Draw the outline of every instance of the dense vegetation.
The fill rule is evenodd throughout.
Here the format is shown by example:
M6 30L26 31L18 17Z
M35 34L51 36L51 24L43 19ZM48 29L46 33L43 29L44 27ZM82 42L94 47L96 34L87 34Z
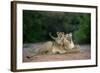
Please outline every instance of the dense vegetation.
M23 10L23 42L26 43L31 43L44 41L51 40L51 39L48 34L50 31L54 37L55 35L56 37L56 32L61 31L67 33L68 33L72 32L73 36L74 42L77 43L85 44L90 43L91 31L91 22L90 24L91 15L88 13L79 13L65 12L61 12L45 11L37 11Z

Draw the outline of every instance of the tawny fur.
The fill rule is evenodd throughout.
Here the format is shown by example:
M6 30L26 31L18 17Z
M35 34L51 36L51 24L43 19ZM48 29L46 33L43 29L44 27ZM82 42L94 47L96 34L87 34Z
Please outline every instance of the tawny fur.
M63 45L66 50L74 48L74 44L72 38L72 34L71 33L69 34L64 35L63 40Z
M80 49L79 45L74 45L73 41L72 40L72 34L66 34L65 36L64 32L57 32L56 35L57 33L57 37L55 37L50 34L49 34L52 39L54 39L54 41L50 41L46 42L41 46L40 47L38 51L37 50L37 54L57 54L57 53L61 54L71 52L79 51Z
M49 34L52 39L54 39L54 41L50 41L43 44L40 49L39 49L37 54L54 54L58 53L61 54L66 52L66 51L63 47L63 42L62 42L64 35L64 33L62 32L57 32L56 35L57 33L57 37L52 36L50 32Z
M37 53L38 54L48 54L52 53L52 45L53 45L52 41L47 41L49 42L45 42L42 46L41 45Z

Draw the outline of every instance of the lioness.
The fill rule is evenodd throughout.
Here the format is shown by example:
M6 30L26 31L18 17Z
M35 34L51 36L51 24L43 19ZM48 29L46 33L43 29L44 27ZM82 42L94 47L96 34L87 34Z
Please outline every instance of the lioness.
M70 52L79 51L79 47L80 49L79 45L74 45L72 38L72 33L66 34L63 33L65 32L57 32L56 35L57 33L57 37L52 36L50 32L49 35L53 40L54 38L54 41L50 41L46 42L41 46L40 45L40 49L37 51L36 55L39 54L57 54L57 53L61 54Z
M43 45L42 46L38 52L40 54L54 54L59 53L60 54L65 53L69 51L70 51L70 52L75 50L78 49L79 49L79 45L74 45L72 38L72 33L66 34L63 33L65 32L57 32L56 35L57 33L57 37L52 36L50 32L49 34L52 39L54 39L54 41L51 41L47 42Z

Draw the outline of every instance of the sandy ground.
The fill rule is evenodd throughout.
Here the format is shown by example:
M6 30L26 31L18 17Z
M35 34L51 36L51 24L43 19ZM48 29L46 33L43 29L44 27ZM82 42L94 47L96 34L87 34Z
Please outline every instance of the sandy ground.
M80 45L80 49L81 47L80 52L74 53L61 54L49 55L38 55L32 56L36 53L34 51L38 50L35 48L40 48L38 47L42 44L41 43L37 43L35 44L24 44L23 51L23 62L37 62L50 61L58 61L71 60L79 60L90 59L91 57L91 52L90 48L91 50L90 45Z

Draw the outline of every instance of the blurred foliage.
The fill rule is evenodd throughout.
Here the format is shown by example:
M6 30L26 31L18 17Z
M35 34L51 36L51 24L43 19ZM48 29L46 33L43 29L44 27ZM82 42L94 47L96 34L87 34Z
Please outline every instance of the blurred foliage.
M79 43L84 44L90 43L91 37L90 39L91 35L91 22L90 24L91 15L88 13L80 13L66 12L62 12L46 11L35 11L27 10L23 10L23 42L26 43L30 43L39 42L43 41L52 40L49 36L50 35L48 35L50 31L54 37L55 35L56 37L56 32L60 32L61 31L67 33L68 33L72 32L73 34L73 38L75 43Z

